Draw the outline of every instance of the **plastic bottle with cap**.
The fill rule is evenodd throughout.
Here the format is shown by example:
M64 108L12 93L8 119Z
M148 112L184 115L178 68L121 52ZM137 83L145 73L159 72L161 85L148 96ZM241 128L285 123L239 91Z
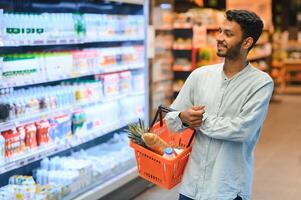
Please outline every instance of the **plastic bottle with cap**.
M176 157L172 148L170 147L169 147L165 148L165 149L163 157L168 159L172 159Z

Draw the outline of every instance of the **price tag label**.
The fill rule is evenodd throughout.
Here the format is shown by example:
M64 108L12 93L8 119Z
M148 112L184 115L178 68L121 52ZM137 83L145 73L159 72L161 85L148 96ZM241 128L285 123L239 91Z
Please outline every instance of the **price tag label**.
M66 44L67 42L67 40L63 39L64 40L60 40L59 43L62 44Z
M10 162L6 164L5 164L2 169L3 172L1 173L4 173L11 170L16 168L17 167L16 164L18 164L14 162Z

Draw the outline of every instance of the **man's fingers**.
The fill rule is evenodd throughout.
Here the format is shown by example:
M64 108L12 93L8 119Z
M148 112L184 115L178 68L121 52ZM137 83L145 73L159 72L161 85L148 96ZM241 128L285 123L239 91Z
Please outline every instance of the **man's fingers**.
M193 111L189 114L193 117L198 117L202 116L205 112L204 110L201 110L197 111Z
M197 123L199 124L194 124L190 125L190 127L195 128L199 128L201 125L201 123Z
M189 119L187 119L191 122L198 120L202 120L203 116L203 114L196 114L194 115L190 115Z
M202 106L198 105L199 106L193 106L192 109L196 111L198 110L202 110L206 107L204 106Z
M181 114L179 116L182 121L182 122L186 123L191 126L193 124L195 126L200 126L200 125L202 122L203 114L205 113L204 109L198 110L194 110L192 107L191 109L181 112ZM194 106L197 108L204 108L204 106Z
M196 118L190 121L192 123L202 122L203 120L202 121L203 117L199 117L201 118Z
M203 122L202 118L196 118L198 119L191 120L189 123L190 125L195 124L201 124Z
M202 125L202 121L197 121L199 122L194 122L190 124L192 127L198 127Z
M199 121L197 120L202 120L203 116L202 115L200 116L191 116L189 120L190 122Z

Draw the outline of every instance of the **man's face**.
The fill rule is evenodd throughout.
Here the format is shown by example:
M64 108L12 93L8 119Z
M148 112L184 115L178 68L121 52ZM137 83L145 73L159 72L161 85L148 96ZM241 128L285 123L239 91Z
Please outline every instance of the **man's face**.
M240 56L242 42L243 42L242 38L243 34L242 32L239 24L233 21L229 21L225 19L219 29L219 33L217 39L217 55L221 57L232 58L236 58Z

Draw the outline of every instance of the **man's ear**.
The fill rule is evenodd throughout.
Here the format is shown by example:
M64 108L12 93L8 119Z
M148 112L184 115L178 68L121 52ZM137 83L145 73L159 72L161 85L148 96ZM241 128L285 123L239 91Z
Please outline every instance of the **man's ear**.
M244 40L243 44L243 48L248 49L251 47L254 41L252 37L248 37Z

